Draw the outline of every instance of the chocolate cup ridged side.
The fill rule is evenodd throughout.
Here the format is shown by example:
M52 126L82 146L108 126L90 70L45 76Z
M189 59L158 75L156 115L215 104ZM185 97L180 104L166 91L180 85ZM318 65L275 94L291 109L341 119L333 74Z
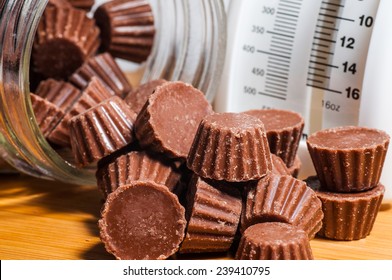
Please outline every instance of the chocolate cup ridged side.
M84 89L88 84L92 77L96 77L100 79L102 83L116 95L122 97L126 96L132 89L132 87L124 73L119 66L112 56L108 53L104 53L91 58L74 73L70 78L70 82L79 88Z
M187 217L188 224L185 238L179 252L184 253L219 252L228 250L232 244L238 227L242 207L241 196L238 190L212 182L207 182L194 174L189 185Z
M93 19L88 18L86 13L80 10L71 8L67 9L62 9L51 6L46 8L38 28L36 38L33 49L33 61L35 71L42 74L47 77L52 77L58 79L66 79L78 68L83 64L85 60L96 52L100 44L99 35L100 32ZM56 55L49 53L57 51Z
M46 138L50 133L61 120L64 116L64 112L54 104L53 104L46 100L36 95L30 94L31 98L32 106L35 116L36 121L42 133Z
M57 106L61 109L66 113L71 109L73 105L81 96L82 92L69 83L52 79L48 79L41 82L35 92L35 94L44 98Z
M240 243L235 256L235 259L240 260L313 260L313 254L306 233L298 228L287 224L278 223L273 223L257 224L248 228L241 238ZM275 236L271 240L270 236L266 236L262 233L258 235L261 237L249 236L250 231L254 230L258 227L268 227L271 226ZM290 236L286 235L286 231L289 232Z
M324 215L323 222L323 226L317 234L319 236L335 240L346 240L346 241L363 239L367 237L371 232L382 203L385 188L382 184L378 184L375 188L363 192L347 193L332 193L321 188L319 180L315 177L310 177L305 180L310 187L314 189L318 197L321 201Z
M128 145L134 140L133 131L133 125L136 115L120 98L115 96L101 103L87 111L70 119L69 123L70 129L71 146L75 157L76 163L81 166L97 161L110 154Z
M287 167L291 167L295 161L295 157L297 153L304 126L303 122L296 125L298 126L288 128L277 132L275 131L267 131L267 136L270 148L271 153L275 154L282 158L285 163L286 163Z
M52 6L54 6L60 8L69 8L73 6L69 3L69 1L67 0L49 0L47 6L47 7Z
M92 78L87 87L83 91L80 97L73 105L71 109L65 116L56 128L49 134L48 139L53 143L65 147L70 147L69 126L69 120L73 117L78 115L84 112L100 103L114 95L96 78Z
M379 182L389 143L389 141L372 148L369 148L357 150L351 150L347 151L343 150L339 150L339 151L314 147L308 143L308 149L313 163L319 179L323 187L331 191L342 192L349 192L362 191L370 189L377 185Z
M126 185L133 181L153 181L159 184L164 185L172 192L180 179L181 174L174 169L169 163L162 159L157 157L154 157L143 151L133 151L125 155L120 156L112 162L97 171L97 180L98 186L103 192L105 197L122 185Z
M265 175L272 167L271 157L265 131L262 125L244 133L239 136L228 131L221 131L212 127L204 120L200 124L193 144L190 150L187 161L188 168L192 170L201 177L217 180L224 180L232 182L239 182L259 179Z
M103 51L109 51L113 56L136 62L142 62L146 60L150 53L153 45L155 32L154 21L154 17L148 1L142 0L131 1L127 0L120 0L106 3L100 6L95 12L94 17L101 29L102 45L101 47Z
M320 201L313 190L306 186L304 182L296 179L291 176L281 176L270 173L270 174L258 181L256 186L249 187L241 222L241 230L243 231L251 225L264 222L282 222L292 224L299 227L305 231L310 239L321 229L323 216L322 206Z

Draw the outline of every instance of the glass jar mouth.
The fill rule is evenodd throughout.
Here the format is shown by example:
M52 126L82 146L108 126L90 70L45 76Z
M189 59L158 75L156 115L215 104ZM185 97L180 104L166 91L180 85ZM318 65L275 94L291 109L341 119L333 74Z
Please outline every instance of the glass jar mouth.
M49 0L27 0L21 1L5 0L1 15L0 28L0 42L3 47L1 54L0 66L0 102L2 109L0 113L0 155L17 169L34 176L49 179L53 179L70 183L92 185L96 184L95 173L93 169L79 169L66 160L50 145L42 134L35 119L30 99L29 78L30 61L35 34L40 20ZM170 80L181 80L191 83L206 93L207 98L211 101L217 88L225 54L226 22L223 2L212 0L201 1L197 6L195 1L174 0L170 1L150 0L154 15L157 20L157 33L152 52L144 66L145 71L141 78L140 83L155 79L164 78ZM196 26L194 13L196 9L205 16L202 28ZM173 13L170 21L164 21L158 12L162 9L169 10ZM204 45L197 50L194 45L198 41ZM171 26L170 33L160 25ZM195 32L196 28L201 30Z

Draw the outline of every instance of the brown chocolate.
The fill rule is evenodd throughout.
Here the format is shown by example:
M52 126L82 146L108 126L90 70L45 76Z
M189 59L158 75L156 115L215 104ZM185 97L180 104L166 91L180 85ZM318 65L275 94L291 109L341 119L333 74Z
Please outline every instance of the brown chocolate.
M99 30L95 25L94 20L88 18L84 11L71 8L67 9L57 8L53 6L49 6L45 10L40 22L33 48L33 63L34 71L39 73L47 78L66 79L90 57L95 53L99 45Z
M113 56L135 62L142 62L146 60L150 53L153 45L155 31L154 24L154 19L152 11L148 1L144 0L117 0L102 4L95 12L94 17L101 30L102 45L101 50L110 52Z
M259 179L267 174L272 168L271 156L263 123L258 119L250 115L234 113L221 113L207 116L201 122L188 156L187 163L188 168L203 178L207 178L215 180L223 180L231 182L241 182Z
M187 207L187 216L188 224L185 238L180 249L181 253L221 252L227 251L232 244L236 233L240 218L242 207L241 196L240 191L236 189L220 183L210 181L208 182L195 175L194 175L188 187L189 189Z
M83 166L93 163L130 144L134 140L133 125L137 115L128 107L124 101L117 96L113 96L92 108L70 119L69 122L70 136L72 151L75 157L76 165Z
M60 121L64 116L64 112L54 104L32 93L31 96L32 107L35 115L36 121L42 133L46 138L49 134Z
M154 94L150 96L147 102L138 116L135 126L137 139L142 147L150 149L158 153L164 153L171 158L186 159L196 133L199 124L203 117L213 112L212 108L202 92L189 85L182 82L169 82L157 87Z
M89 11L94 4L95 2L95 0L67 0L73 7Z
M133 181L153 181L158 184L165 185L170 191L174 191L175 188L180 179L181 174L179 172L170 162L162 157L152 155L143 151L132 151L115 159L114 161L99 168L96 174L97 182L99 188L103 193L105 198L112 192L116 190L120 186L128 184Z
M348 126L323 130L310 135L307 141L307 145L318 177L323 188L335 192L352 192L368 190L376 186L379 182L383 165L389 144L390 138L385 132L380 130L362 127Z
M154 80L141 85L136 89L128 94L124 99L131 108L132 109L138 114L141 110L145 104L152 93L154 92L155 88L167 82L166 80L162 79L157 79L159 80Z
M335 240L356 240L366 238L371 232L383 199L385 188L380 182L376 187L366 191L353 193L335 193L327 191L321 187L320 182L316 176L305 179L306 183L314 190L321 201L324 215L322 228L316 235Z
M289 170L284 162L281 158L274 154L271 154L272 164L272 168L271 172L278 175L291 175L290 171Z
M258 117L264 124L266 130L271 153L280 156L289 168L293 165L298 148L304 126L304 119L298 113L286 110L272 109L267 109L265 110L251 110L244 113Z
M242 260L313 260L313 255L307 235L303 230L298 227L284 223L272 222L274 223L259 223L247 228L242 237L235 258Z
M113 96L113 93L106 88L100 81L98 78L92 78L90 82L87 87L83 91L81 97L73 105L71 109L65 116L59 124L50 134L48 138L51 142L60 146L66 147L70 147L69 128L69 120L73 117L78 115L95 106L105 100Z
M47 7L52 6L59 8L69 8L73 6L69 3L69 1L67 0L49 0L47 6Z
M112 253L117 259L129 259L138 260L147 259L151 260L158 259L165 259L177 252L182 241L183 241L186 224L185 215L185 211L178 201L178 198L165 187L152 182L135 181L130 184L121 187L109 195L102 212L102 217L99 221L100 236L108 252Z
M104 85L116 95L122 97L126 96L132 89L132 87L126 77L124 73L119 66L112 56L108 53L103 53L87 60L87 62L76 71L70 78L70 82L80 89L84 89L89 83L92 78L95 77L99 79Z
M282 222L291 224L299 227L307 233L309 238L313 238L320 229L322 225L323 214L320 201L313 190L306 186L305 182L296 179L291 176L282 176L271 173L255 183L257 186L250 185L242 214L241 225L242 232L248 227L254 224L266 222Z
M294 177L297 178L301 169L302 165L302 163L300 157L297 155L295 158L294 162L292 166L288 168L289 174Z
M35 94L45 99L54 104L58 107L65 113L70 111L75 102L79 99L82 93L79 89L75 88L74 86L67 82L54 80L55 79L50 79L43 81L39 84L37 90L36 88Z

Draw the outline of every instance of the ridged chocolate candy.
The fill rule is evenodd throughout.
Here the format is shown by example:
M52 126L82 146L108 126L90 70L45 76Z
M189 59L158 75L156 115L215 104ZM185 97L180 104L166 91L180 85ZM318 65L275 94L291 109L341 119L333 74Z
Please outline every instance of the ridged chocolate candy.
M271 156L263 123L255 117L246 114L228 113L221 113L207 116L201 121L187 160L187 167L203 178L207 178L215 180L223 180L231 182L240 182L259 179L266 175L272 168Z
M130 107L132 109L138 114L141 110L147 101L148 99L158 86L159 86L167 82L166 80L162 79L157 79L159 80L154 80L141 85L133 91L128 94L124 99Z
M75 102L79 99L82 93L79 89L76 88L71 84L67 82L54 80L55 79L50 79L43 81L39 84L37 90L36 88L35 94L49 101L54 104L66 113L70 111Z
M298 227L289 224L274 222L272 223L262 223L256 224L248 228L243 234L235 258L242 260L313 260L313 255L307 235L303 230Z
M155 93L149 97L147 102L139 114L135 125L136 135L140 145L144 148L150 149L158 153L163 153L170 157L185 160L194 139L199 123L205 116L213 113L212 107L206 99L203 93L192 86L181 82L168 82L156 88Z
M33 48L33 66L35 71L48 78L62 79L66 79L90 57L95 54L100 43L99 36L99 30L95 23L95 21L87 17L86 12L72 8L67 9L57 8L53 6L49 6L45 10L40 22Z
M133 129L134 122L136 118L136 114L129 108L123 100L115 95L92 108L70 119L69 123L71 144L72 150L75 157L76 165L83 166L93 163L130 144L134 140Z
M70 82L82 90L88 85L90 80L94 77L98 78L104 85L116 95L122 97L126 96L132 89L132 87L126 77L124 73L119 66L112 56L108 53L104 53L86 60L88 61L76 71L70 78Z
M254 224L266 222L279 222L288 223L299 227L307 233L309 238L313 238L320 229L322 225L323 214L321 204L314 191L310 188L302 181L296 179L291 176L282 176L271 173L257 182L255 186L250 186L245 203L245 207L242 213L241 230L243 231L248 227Z
M46 137L54 128L60 121L64 116L64 112L54 104L34 94L30 94L33 110L35 115L36 121L40 129L42 134Z
M187 199L187 216L188 224L185 238L180 249L181 253L221 252L227 251L232 244L236 233L240 218L242 207L241 194L237 189L215 182L207 182L194 174L188 187L189 191Z
M178 251L180 244L183 240L186 226L185 211L178 201L177 196L170 192L167 187L151 182L134 181L130 184L119 188L108 196L103 209L101 219L99 220L100 236L108 252L112 253L117 259L128 260L147 260L166 259Z
M352 192L368 190L376 186L379 182L390 139L389 135L383 131L370 128L349 126L327 129L311 134L306 142L318 177L322 186L327 190L334 192Z
M167 160L162 157L151 155L144 151L132 151L124 155L120 156L110 163L100 167L96 173L97 183L105 198L112 192L116 190L120 186L128 184L133 181L153 181L159 184L164 185L171 191L173 191L180 179L181 175L179 171Z
M47 138L53 143L62 146L66 147L70 147L69 128L69 120L73 117L78 115L95 106L105 100L113 96L112 92L107 89L97 78L92 78L90 82L87 87L83 91L81 97L73 105L71 109L65 116L59 124L50 134Z
M49 0L47 6L47 7L52 6L59 8L69 8L73 6L69 3L69 0Z
M366 191L353 193L337 193L329 192L322 188L317 177L309 177L306 181L309 187L313 189L322 203L322 207L324 215L322 229L316 234L319 236L335 240L356 240L366 238L371 232L383 199L385 188L380 182L376 187Z
M95 12L94 17L101 30L102 46L102 51L109 51L113 56L135 62L142 62L146 60L150 53L153 45L155 31L154 24L154 19L152 11L148 1L142 0L115 0L102 4Z
M304 126L304 119L297 113L288 110L270 109L266 109L264 110L252 110L244 112L260 119L264 123L270 148L271 153L275 154L282 158L289 168L293 165L298 148Z

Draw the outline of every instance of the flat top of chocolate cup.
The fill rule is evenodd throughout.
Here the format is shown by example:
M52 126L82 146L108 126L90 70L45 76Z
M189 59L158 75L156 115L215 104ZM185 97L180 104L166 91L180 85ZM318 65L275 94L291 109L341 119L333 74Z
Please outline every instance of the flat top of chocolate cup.
M347 126L343 127L340 127L322 130L315 133L309 136L307 143L313 147L321 148L325 149L342 150L360 149L373 148L379 145L384 145L389 142L390 137L386 132L379 130L370 128L351 126Z
M177 197L164 186L149 182L136 181L130 184L121 187L109 195L104 207L102 214L102 218L99 222L101 238L109 252L113 253L118 259L166 259L177 251L184 237L185 223L185 211L178 201Z
M296 226L291 225L291 224L275 222L268 222L266 223L259 223L251 226L246 229L243 234L247 241L251 242L255 244L268 242L270 244L277 244L275 245L285 244L288 242L294 242L300 239L308 239L307 234L303 230Z
M384 194L385 190L385 186L380 183L375 187L369 190L358 192L347 193L339 192L341 193L335 192L331 192L324 189L322 187L319 180L318 180L317 176L311 176L304 180L308 186L315 191L318 197L336 201L343 200L347 201L348 200L352 201L366 199L371 199L374 197L378 197Z
M264 129L264 125L260 120L255 117L246 114L238 113L217 113L205 117L203 120L204 123L208 123L209 127L224 130L228 130L232 132L242 132L255 127L260 127Z
M207 115L213 113L212 107L206 99L203 93L190 85L180 82L167 82L162 85L157 87L154 94L150 96L147 110L150 115L150 122L157 139L161 142L164 150L168 153L173 154L174 157L186 157L192 144L194 138L200 121Z
M259 109L261 110L250 110L243 113L248 114L258 118L262 121L267 131L274 130L280 130L301 125L305 122L304 121L300 114L292 111L287 110L271 109L263 109L265 110Z

